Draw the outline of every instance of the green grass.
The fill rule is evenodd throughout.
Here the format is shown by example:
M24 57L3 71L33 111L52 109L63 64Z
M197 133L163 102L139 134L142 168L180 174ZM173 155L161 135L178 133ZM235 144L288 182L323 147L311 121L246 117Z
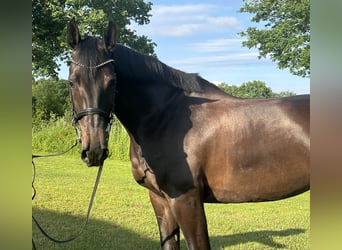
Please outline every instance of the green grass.
M102 175L88 225L82 235L73 242L61 244L52 243L42 235L33 223L32 230L32 236L38 250L45 249L159 249L159 238L157 225L153 210L150 204L147 189L140 186L133 180L129 162L110 159L105 162ZM310 191L298 196L275 202L235 204L205 204L212 249L295 249L302 250L309 249L310 221ZM98 168L87 168L78 157L71 154L65 156L36 159L36 177L35 186L38 194L32 203L32 213L50 235L59 239L64 239L74 235L79 231L84 222L88 204ZM182 237L181 248L186 249L185 241Z
M41 121L39 125L33 126L32 131L32 151L36 154L42 154L55 153L63 151L69 148L75 142L76 138L76 133L69 118L68 117L52 118L48 121ZM109 150L109 158L123 160L129 160L128 156L129 144L129 139L128 135L126 131L119 121L115 118L112 126L108 144ZM80 147L78 147L73 149L70 153L76 157L78 157L80 153Z

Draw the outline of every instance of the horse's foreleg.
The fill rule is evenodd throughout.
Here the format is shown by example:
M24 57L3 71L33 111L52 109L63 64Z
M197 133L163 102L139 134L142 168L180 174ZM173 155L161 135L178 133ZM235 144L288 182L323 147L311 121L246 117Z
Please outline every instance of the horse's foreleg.
M169 200L170 206L175 217L182 231L189 250L206 250L210 249L209 239L208 235L206 217L205 215L203 203L200 198L199 192L197 189L193 189L175 198L170 198Z
M170 249L176 250L180 249L179 238L179 227L176 221L170 208L167 200L151 191L150 192L150 199L154 209L156 216L159 228L161 247L163 250Z

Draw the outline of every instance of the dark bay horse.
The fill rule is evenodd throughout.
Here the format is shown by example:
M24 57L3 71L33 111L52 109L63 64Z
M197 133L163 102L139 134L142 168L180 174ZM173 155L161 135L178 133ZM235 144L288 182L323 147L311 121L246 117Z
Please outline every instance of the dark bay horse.
M189 249L210 249L206 219L203 203L230 203L271 201L286 198L303 192L309 189L310 141L309 135L310 103L310 95L304 95L272 99L243 99L230 96L196 74L188 74L167 66L155 58L141 54L116 42L116 30L111 21L102 39L88 36L82 39L77 25L73 19L67 26L67 43L73 49L69 75L71 96L74 112L74 119L78 122L82 135L82 150L81 157L88 166L100 166L108 155L108 141L111 116L115 114L126 129L130 137L130 155L133 176L137 182L150 190L150 199L154 209L159 227L161 247L165 249L179 249L179 233L181 229Z

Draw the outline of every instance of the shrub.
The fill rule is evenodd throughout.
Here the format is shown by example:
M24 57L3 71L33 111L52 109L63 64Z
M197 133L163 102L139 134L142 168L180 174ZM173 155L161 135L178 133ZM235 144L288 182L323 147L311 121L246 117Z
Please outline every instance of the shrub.
M39 125L33 126L32 131L32 148L33 154L44 153L44 154L49 153L56 153L65 150L74 143L76 138L74 129L70 121L64 117L58 118L54 115L52 113L50 119L47 121L42 120ZM75 153L79 151L75 149L72 151Z
M70 119L68 115L61 117L51 114L49 121L40 121L39 125L34 125L32 129L32 148L33 154L46 154L62 152L72 145L76 139L76 133L73 127ZM111 130L109 141L109 158L120 160L128 160L129 138L125 129L117 119L115 119ZM79 156L80 152L80 147L76 147L68 153Z

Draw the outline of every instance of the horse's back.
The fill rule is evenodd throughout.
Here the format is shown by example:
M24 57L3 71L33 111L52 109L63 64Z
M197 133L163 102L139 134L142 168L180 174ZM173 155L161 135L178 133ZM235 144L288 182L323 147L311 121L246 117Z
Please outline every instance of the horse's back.
M296 96L292 96L280 99L283 101L281 105L281 107L283 111L289 118L290 119L296 123L300 124L305 132L309 135L310 129L310 95L300 95Z
M204 199L209 202L238 202L272 200L281 199L304 191L309 188L309 154L310 150L309 131L309 96L304 95L282 98L261 100L250 100L230 98L223 98L211 103L207 103L198 107L193 107L193 129L189 134L187 140L192 141L197 140L195 147L186 142L190 165L200 165L204 174L202 180L204 187L204 193L209 195ZM201 122L198 117L205 117L206 120Z

